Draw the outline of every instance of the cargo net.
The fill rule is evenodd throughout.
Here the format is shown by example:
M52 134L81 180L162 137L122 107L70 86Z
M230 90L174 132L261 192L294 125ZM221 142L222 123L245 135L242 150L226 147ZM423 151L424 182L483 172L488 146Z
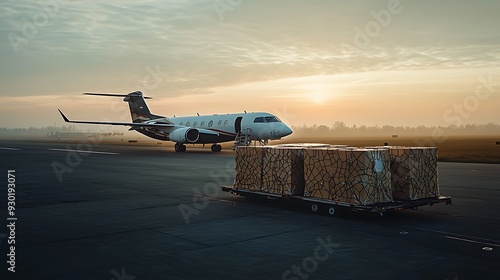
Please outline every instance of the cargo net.
M390 147L391 161L392 186L394 199L407 200L412 200L439 196L438 172L437 161L437 148L431 147Z
M395 147L374 147L362 149L349 147L311 147L299 146L277 147L242 146L236 148L236 172L234 188L280 195L302 196L342 202L354 205L366 205L389 202L396 200L412 200L439 196L439 189L437 175L437 148Z
M302 196L304 191L303 149L295 147L270 147L242 146L236 148L236 170L234 187L237 189L243 189L287 196L287 195Z
M285 195L302 196L304 192L304 163L303 159L304 149L297 147L268 147L265 153L263 162L262 185L262 192L265 192L273 194Z
M253 146L239 146L236 148L235 161L235 178L234 187L238 189L244 189L254 191L261 191L262 181L263 158L265 153L266 149L265 147Z
M325 148L327 149L306 149L304 155L304 174L305 182L304 197L311 197L342 202L354 205L365 205L388 202L392 201L391 179L390 168L390 156L387 149Z

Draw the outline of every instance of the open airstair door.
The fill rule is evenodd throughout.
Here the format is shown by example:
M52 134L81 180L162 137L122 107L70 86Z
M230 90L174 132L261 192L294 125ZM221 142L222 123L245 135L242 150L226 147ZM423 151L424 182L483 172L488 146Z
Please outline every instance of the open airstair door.
M237 117L235 121L235 126L234 124L236 134L237 134L241 132L241 124L243 117Z
M237 117L235 120L234 129L235 127L236 136L233 147L233 151L238 146L247 146L249 141L248 140L249 135L244 134L244 132L242 132L241 122L242 122L243 117Z

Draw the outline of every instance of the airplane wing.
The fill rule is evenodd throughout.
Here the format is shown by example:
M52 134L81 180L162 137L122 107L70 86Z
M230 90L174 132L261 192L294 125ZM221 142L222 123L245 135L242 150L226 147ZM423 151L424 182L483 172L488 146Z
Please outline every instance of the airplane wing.
M187 126L181 126L173 124L146 123L142 123L120 122L109 122L87 121L73 121L68 119L59 108L58 110L65 122L72 123L91 124L114 125L130 126L132 131L133 130L146 127L151 128L162 128L162 131L169 133L177 129L181 128L185 128ZM220 134L212 130L196 128L201 134L214 135L218 135Z
M93 124L115 125L129 126L134 127L156 127L160 128L160 127L164 128L171 127L176 127L176 125L174 124L168 124L148 123L142 123L122 122L107 122L87 121L73 121L68 119L63 113L60 109L58 109L65 122L72 123Z

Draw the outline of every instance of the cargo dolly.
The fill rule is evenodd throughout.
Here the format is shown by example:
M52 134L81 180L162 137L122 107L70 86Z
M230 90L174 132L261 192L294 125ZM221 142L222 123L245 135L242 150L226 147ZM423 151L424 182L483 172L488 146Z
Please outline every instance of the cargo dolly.
M397 210L410 209L416 209L421 206L429 205L431 206L438 203L444 203L447 205L452 205L452 200L450 196L442 196L411 200L396 200L391 202L362 205L356 205L334 200L330 200L308 197L273 194L264 192L253 191L246 189L239 189L232 186L223 186L221 191L229 192L233 194L253 198L264 198L270 200L275 200L293 204L297 204L308 207L312 212L319 213L327 213L330 215L334 215L339 210L360 211L378 213L381 217L386 212Z

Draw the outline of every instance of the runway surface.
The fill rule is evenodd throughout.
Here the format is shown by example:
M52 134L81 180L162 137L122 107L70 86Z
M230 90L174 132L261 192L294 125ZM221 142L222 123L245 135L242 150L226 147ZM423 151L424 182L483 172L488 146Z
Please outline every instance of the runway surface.
M2 265L1 279L112 279L120 280L165 279L440 279L500 279L500 165L449 163L439 163L441 194L453 196L453 205L442 204L422 207L417 211L410 210L400 211L381 217L371 214L342 214L332 217L272 203L259 202L221 192L219 186L231 183L234 177L234 155L232 150L214 154L207 149L188 148L187 153L175 153L172 148L157 146L116 146L97 144L40 143L0 141L0 160L2 183L0 201L3 225L0 229ZM7 271L6 257L8 253L7 198L8 170L15 170L15 218L15 273Z

